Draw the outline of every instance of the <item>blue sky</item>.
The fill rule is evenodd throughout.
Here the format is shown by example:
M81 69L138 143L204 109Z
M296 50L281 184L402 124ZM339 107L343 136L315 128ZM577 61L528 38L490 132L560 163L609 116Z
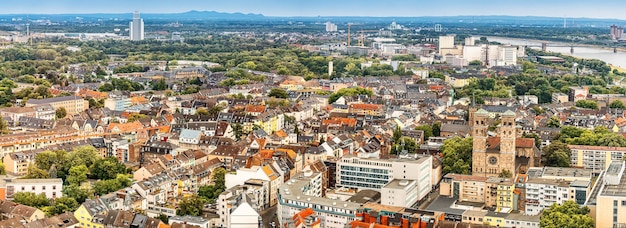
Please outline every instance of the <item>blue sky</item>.
M136 10L146 13L159 13L182 12L193 10L209 10L225 12L259 13L269 16L414 16L445 16L468 15L497 15L530 16L579 17L626 19L626 14L622 13L626 8L626 1L622 0L520 0L514 1L504 0L375 0L231 0L0 0L0 14L31 13L61 14L66 13L129 13Z

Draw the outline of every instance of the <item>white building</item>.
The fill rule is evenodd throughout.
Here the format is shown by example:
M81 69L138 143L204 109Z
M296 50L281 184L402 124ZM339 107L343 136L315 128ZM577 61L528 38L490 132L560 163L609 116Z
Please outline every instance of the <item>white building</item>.
M186 224L198 226L201 228L210 228L210 221L199 216L191 216L188 215L184 216L176 216L170 217L168 221L169 225L172 225L173 223Z
M499 46L499 51L498 60L496 64L498 66L515 66L517 63L517 47L513 46Z
M230 222L227 227L234 228L242 228L259 227L259 223L261 220L260 216L249 204L244 202L240 205L233 211L231 215Z
M525 215L538 215L543 210L556 203L561 204L567 201L575 201L581 205L585 202L590 190L590 182L577 180L575 181L566 181L562 179L529 178L529 179L526 183L526 204Z
M469 64L469 62L478 60L479 61L484 62L485 55L484 54L484 50L483 46L469 46L467 45L463 47L463 57Z
M432 156L426 156L411 155L397 159L384 159L362 158L353 155L349 155L341 158L337 163L337 181L336 186L346 188L380 190L394 179L413 180L417 182L417 202L424 197L431 191L432 185L431 179L432 177Z
M455 47L454 42L454 40L455 36L451 35L447 35L449 36L440 36L439 39L439 49L451 49Z
M326 28L326 32L337 32L337 25L329 21L325 23Z
M321 197L322 185L322 173L314 172L309 169L305 169L304 173L300 173L293 177L279 188L279 201L277 214L280 222L284 224L291 220L292 216L307 208L312 208L321 221L321 227L330 228L343 228L352 221L356 220L356 214L361 205L357 203L330 199Z
M218 224L223 227L232 227L233 223L238 221L233 221L233 215L238 211L239 215L258 216L258 212L263 211L262 204L260 201L264 196L265 191L260 188L238 185L221 192L217 200L217 207L219 218ZM248 210L248 208L252 209L253 213ZM255 224L259 221L253 221Z
M52 199L62 197L63 181L59 178L52 179L4 179L1 187L5 187L5 199L12 200L15 193L20 192L29 192L37 194L45 194L47 198Z
M381 189L381 204L386 205L411 208L410 207L418 201L418 189L417 181L413 180L394 179L386 185Z
M130 36L130 40L135 41L144 40L144 24L143 19L140 18L140 15L138 11L135 11L133 15L133 19L130 23L129 26Z
M465 46L471 46L475 45L475 38L470 36L471 37L466 37L464 43Z

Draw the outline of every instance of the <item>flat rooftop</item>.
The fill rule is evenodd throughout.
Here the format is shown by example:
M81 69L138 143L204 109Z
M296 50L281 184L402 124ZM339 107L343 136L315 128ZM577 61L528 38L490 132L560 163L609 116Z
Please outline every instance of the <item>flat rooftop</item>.
M337 200L321 197L311 196L304 194L303 190L307 188L312 179L321 173L318 172L312 172L312 175L309 176L301 175L301 173L291 178L288 182L283 183L279 189L279 193L285 204L287 200L299 202L306 202L323 206L334 208L350 210L356 210L361 207L360 203ZM300 206L304 208L308 206Z
M457 209L456 209L450 207L457 201L457 199L444 196L439 196L439 197L434 200L434 201L430 203L426 209L428 211L439 212L443 212L447 214L452 214L461 215L467 210Z
M403 179L394 179L391 181L386 185L382 188L400 189L404 189L412 185L416 185L417 181L413 180Z

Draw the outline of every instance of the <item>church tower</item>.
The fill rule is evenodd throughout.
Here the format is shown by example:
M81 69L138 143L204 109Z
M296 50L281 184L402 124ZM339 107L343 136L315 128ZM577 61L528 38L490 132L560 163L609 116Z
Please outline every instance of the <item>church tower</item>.
M486 151L487 147L488 127L488 123L489 113L483 109L479 109L470 115L470 124L472 127L473 146L472 157L472 171L474 175L479 175L483 176L486 171Z
M516 114L509 110L502 114L501 115L501 125L499 128L498 136L500 137L500 153L499 170L496 172L499 173L503 170L507 170L512 173L515 173L516 143L516 130L517 132L515 121Z

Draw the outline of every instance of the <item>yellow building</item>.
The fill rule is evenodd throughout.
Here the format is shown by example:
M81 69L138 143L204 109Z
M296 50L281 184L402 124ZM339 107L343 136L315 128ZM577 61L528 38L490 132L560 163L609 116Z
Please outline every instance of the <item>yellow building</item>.
M506 221L506 217L510 214L506 213L499 213L492 211L488 211L488 213L484 216L483 220L484 222L483 224L495 227L506 227L505 225Z
M617 161L611 163L605 171L598 178L589 198L585 204L590 208L591 216L594 217L595 223L595 227L622 227L626 226L626 187L626 178L623 177L626 173L626 165L624 161Z
M253 124L258 126L262 129L269 134L273 134L272 133L280 130L283 129L284 125L284 117L282 113L279 113L275 111L268 111L264 113L258 116L258 117Z
M57 97L44 99L29 99L24 107L33 107L43 105L50 105L56 110L63 107L67 111L67 115L72 115L80 113L88 109L89 105L87 101L80 97L74 96L65 96L61 97Z
M571 151L571 166L576 167L592 170L593 173L597 175L602 171L606 169L612 161L622 161L626 156L626 147L593 146L573 145L568 145Z
M498 184L497 182L496 211L501 212L509 212L513 209L517 209L517 198L514 192L515 188L515 183L509 179L505 179L497 178Z
M100 228L104 228L103 225L92 222L94 217L99 214L103 215L107 213L107 208L99 199L93 200L87 199L74 213L74 215L79 222L81 227Z

